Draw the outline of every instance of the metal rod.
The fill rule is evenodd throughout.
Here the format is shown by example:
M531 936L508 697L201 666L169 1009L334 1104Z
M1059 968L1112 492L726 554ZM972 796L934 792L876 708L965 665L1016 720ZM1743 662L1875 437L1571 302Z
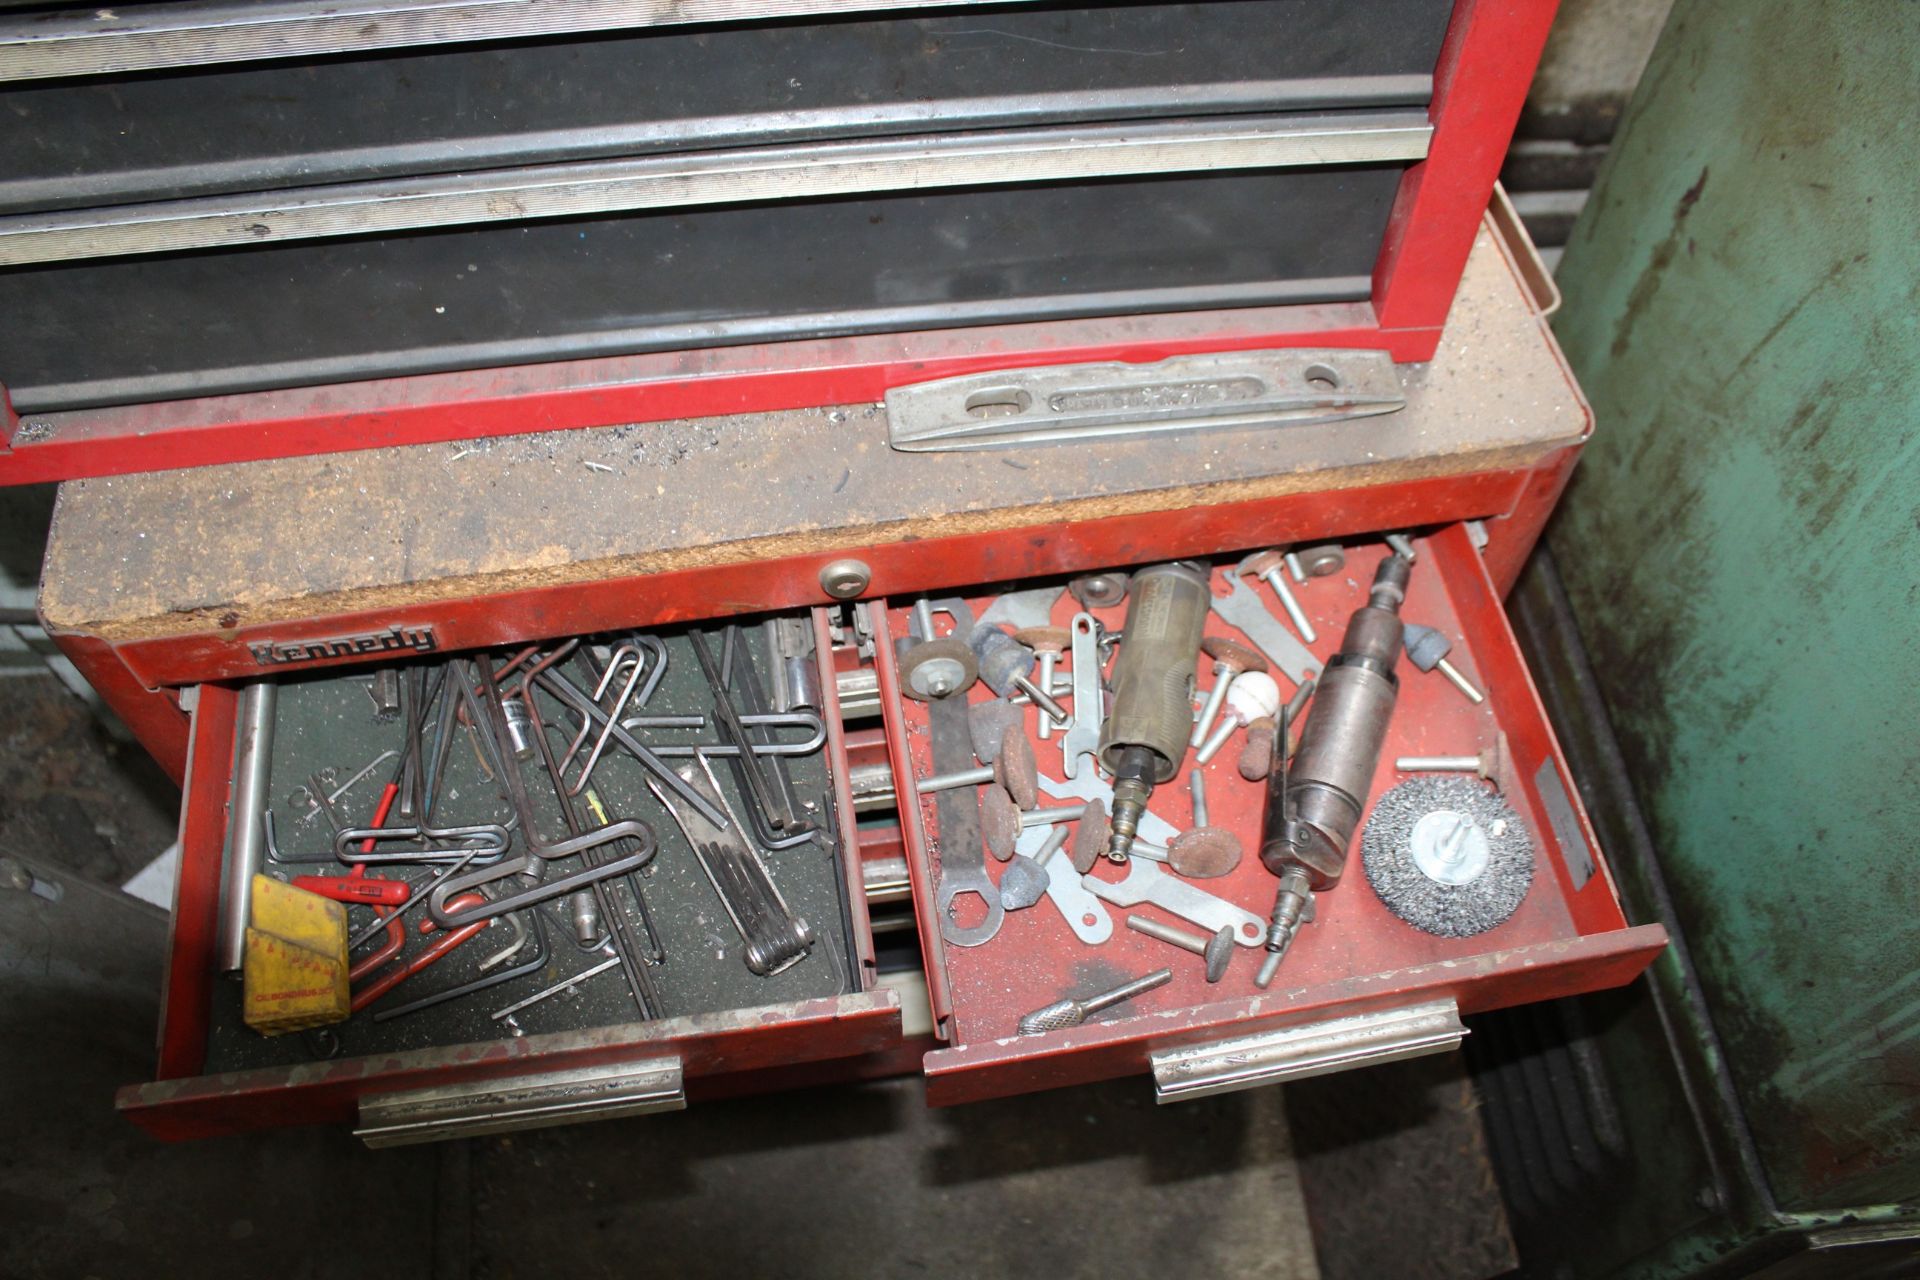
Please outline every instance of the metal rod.
M1477 705L1484 702L1484 694L1469 681L1445 658L1439 658L1436 664L1438 670L1473 703Z
M1206 741L1223 706L1230 686L1238 673L1216 666L1215 682L1210 689L1197 717L1189 741L1189 747L1199 747Z
M1023 812L1020 817L1021 828L1025 828L1042 825L1065 824L1081 820L1090 805L1084 802L1071 805L1036 809Z
M922 795L930 794L938 791L988 783L995 779L995 768L989 764L971 769L948 774L930 776L916 781L916 792Z
M564 979L490 1015L490 1020L500 1020L621 964L618 956L608 959L568 978Z
M251 879L259 872L266 851L263 820L271 774L273 734L279 685L272 681L259 681L246 686L239 699L237 735L216 952L218 972L236 972L243 966L251 900ZM314 798L325 802L324 786Z

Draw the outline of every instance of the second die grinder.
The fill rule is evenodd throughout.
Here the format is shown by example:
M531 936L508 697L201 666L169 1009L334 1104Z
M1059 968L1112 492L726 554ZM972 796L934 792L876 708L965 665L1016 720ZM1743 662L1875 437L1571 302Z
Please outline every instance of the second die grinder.
M1279 765L1270 771L1260 860L1281 880L1266 941L1268 954L1255 980L1264 989L1271 981L1304 917L1309 919L1312 895L1337 886L1370 789L1397 696L1396 664L1400 655L1404 627L1400 616L1412 563L1397 553L1384 558L1376 572L1367 602L1350 617L1341 646L1322 671L1300 745L1289 763L1280 733L1275 736Z
M1112 705L1102 729L1099 753L1101 764L1114 777L1109 860L1127 861L1137 829L1154 787L1174 777L1186 753L1193 728L1197 657L1212 598L1207 568L1191 561L1150 566L1133 575L1120 652L1112 673Z

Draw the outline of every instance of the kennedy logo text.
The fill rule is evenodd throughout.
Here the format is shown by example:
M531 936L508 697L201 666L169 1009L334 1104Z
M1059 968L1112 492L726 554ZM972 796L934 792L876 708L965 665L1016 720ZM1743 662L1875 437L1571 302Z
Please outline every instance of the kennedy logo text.
M248 647L255 661L263 666L339 658L344 658L391 652L434 652L438 646L431 626L395 626L383 631L315 640L281 642L267 641L249 643Z

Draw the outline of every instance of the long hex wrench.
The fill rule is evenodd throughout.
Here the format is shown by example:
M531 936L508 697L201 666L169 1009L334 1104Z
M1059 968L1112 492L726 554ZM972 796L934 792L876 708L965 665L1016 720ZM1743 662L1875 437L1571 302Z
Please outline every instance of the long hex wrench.
M539 971L548 963L545 932L536 910L523 913L533 918L533 927L530 932L518 912L505 917L514 928L516 937L512 945L481 963L479 977L392 1008L377 1011L373 1016L376 1023L387 1021L502 985ZM423 798L426 779L417 771L411 781L422 828L431 831L430 802ZM533 954L519 963L495 972L495 968L521 951L531 938ZM451 721L443 714L440 723L447 724ZM446 706L453 706L453 699L448 699ZM402 700L407 696L403 686Z
M638 948L626 915L612 899L609 880L597 880L590 887L602 921L610 922L614 949L642 1017L646 1019L658 1018L662 1007L658 991L644 967L634 956ZM529 678L522 681L522 694L533 720L535 744L549 775L564 824L572 836L579 837L585 830L552 751ZM582 861L590 868L602 865L598 849L581 850Z
M350 1010L356 1013L364 1009L396 986L435 963L490 925L490 921L482 919L453 929L404 962L381 971L361 989L353 992L350 998ZM484 904L485 899L477 894L464 894L454 901L463 905ZM422 931L426 932L434 926L432 921L422 921Z
M771 729L805 729L809 737L795 742L766 741L751 743L750 754L756 757L800 757L815 754L826 741L825 723L816 711L797 710L783 713L742 714L739 718L743 727ZM688 759L698 756L710 759L735 759L743 753L732 743L656 743L652 749L661 759ZM699 715L657 715L653 716L631 716L620 723L629 730L684 729L705 729L707 718Z
M489 1015L491 1020L498 1021L505 1019L531 1006L578 985L620 964L618 958L613 957L580 972L563 979Z
M645 670L645 661L638 645L627 645L615 650L606 671L595 686L591 696L597 702L603 699L624 664L630 663L631 671L608 713L608 718L573 783L565 788L567 796L577 796L586 788L611 736L612 731L633 697ZM533 705L531 688L523 681L523 697L530 710ZM560 770L564 776L564 762Z
M380 932L387 922L387 918L376 912L374 921L349 938L348 945L350 951L362 945ZM475 860L477 851L469 851L434 878L434 883L460 871ZM405 916L426 901L426 894L416 892L409 901L394 912L393 916Z
M730 625L724 629L719 678L730 693L735 689L737 674L738 708L747 715L764 714L770 710L743 630L737 625ZM805 821L784 759L776 754L763 763L748 755L742 755L742 765L756 768L771 782L773 795L781 820L774 820L773 825L783 831L804 830L810 832L817 824ZM748 747L762 742L761 734L745 723L744 714L740 719ZM775 653L772 660L778 667L778 659Z
M424 766L425 751L422 738L426 731L428 719L445 685L446 673L444 665L435 669L430 677L425 669L415 665L397 673L396 690L399 718L405 735L395 780L396 808L392 811L402 818L415 817L419 790L415 785Z
M633 871L650 861L658 849L652 831L645 824L631 820L617 821L580 836L556 842L545 842L540 836L517 761L512 756L491 663L484 654L455 665L458 689L478 724L484 724L493 735L514 809L520 820L524 851L491 867L463 873L439 884L428 895L428 913L443 927L452 928L566 895L603 879ZM567 857L625 837L635 841L635 852L516 891L491 902L457 911L446 906L450 896L529 871L537 863ZM554 673L540 672L542 679Z
M387 749L356 771L345 780L334 785L325 795L328 801L337 803L356 785L370 775L385 761L396 758L400 753L392 749ZM295 789L294 795L306 794L309 798L307 812L299 817L298 822L308 823L324 812L323 807L306 786ZM307 861L325 860L320 858L307 859Z
M522 949L529 938L533 944L532 955L518 964L489 973L488 961L481 961L482 976L402 1005L376 1011L373 1016L374 1023L384 1022L500 986L538 972L547 966L549 957L544 924L537 909L522 913L532 919L531 929L519 924L521 913L505 917L516 925L518 936L512 947L498 954L510 957Z
M648 960L654 964L664 964L666 960L665 950L638 877L629 872L624 878L632 897L649 941ZM582 796L597 823L604 825L611 820L607 810L594 789L588 788Z
M843 866L846 850L832 794L830 790L822 792L819 811L823 814L823 826L812 835L828 855L830 880L833 885L842 928L841 936L846 939L854 938L851 897ZM849 946L846 950L845 977L848 983L844 991L858 991L860 979L856 956Z
M732 762L736 777L749 798L749 816L762 843L770 847L783 847L782 840L793 833L787 830L797 821L792 813L784 810L777 791L752 755L754 740L743 723L726 684L726 678L707 646L703 633L696 629L687 632L691 647L711 689L715 722L722 741L735 748L739 754ZM811 824L805 828L805 834L811 835Z
M337 829L334 842L335 857L358 866L410 862L449 861L456 851L437 850L439 844L476 846L489 865L505 854L511 840L509 825L494 823L435 828L430 820L449 754L451 718L443 714L439 724L449 727L449 735L436 734L435 744L425 768L419 762L424 749L421 737L429 711L448 683L444 668L438 681L429 689L423 681L402 681L401 692L403 718L408 727L408 737L396 778L414 822L407 825L386 826L384 809L392 793L383 794L383 811L376 814L373 826ZM424 849L376 851L378 844L391 841L416 841L428 846ZM428 770L432 771L432 793L428 788Z
M729 824L726 816L669 767L661 757L617 723L581 689L556 670L548 669L535 675L535 683L563 703L588 716L598 724L614 723L613 738L632 754L656 778L713 824L724 829Z

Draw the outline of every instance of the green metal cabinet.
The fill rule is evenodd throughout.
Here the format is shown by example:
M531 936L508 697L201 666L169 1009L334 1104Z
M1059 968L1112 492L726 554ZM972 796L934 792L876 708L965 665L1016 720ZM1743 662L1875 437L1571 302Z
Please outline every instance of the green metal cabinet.
M1591 665L1584 716L1609 722L1644 828L1617 837L1650 845L1650 864L1621 873L1633 913L1676 925L1681 945L1656 965L1642 1009L1597 1005L1594 1041L1620 1108L1632 1175L1570 1242L1558 1274L1690 1274L1712 1263L1734 1274L1916 1274L1920 1194L1920 3L1679 0L1564 258L1558 335L1595 408L1597 430L1548 540L1560 583L1523 587L1518 614L1571 614ZM1678 1066L1646 1048L1661 1036L1679 1046Z

